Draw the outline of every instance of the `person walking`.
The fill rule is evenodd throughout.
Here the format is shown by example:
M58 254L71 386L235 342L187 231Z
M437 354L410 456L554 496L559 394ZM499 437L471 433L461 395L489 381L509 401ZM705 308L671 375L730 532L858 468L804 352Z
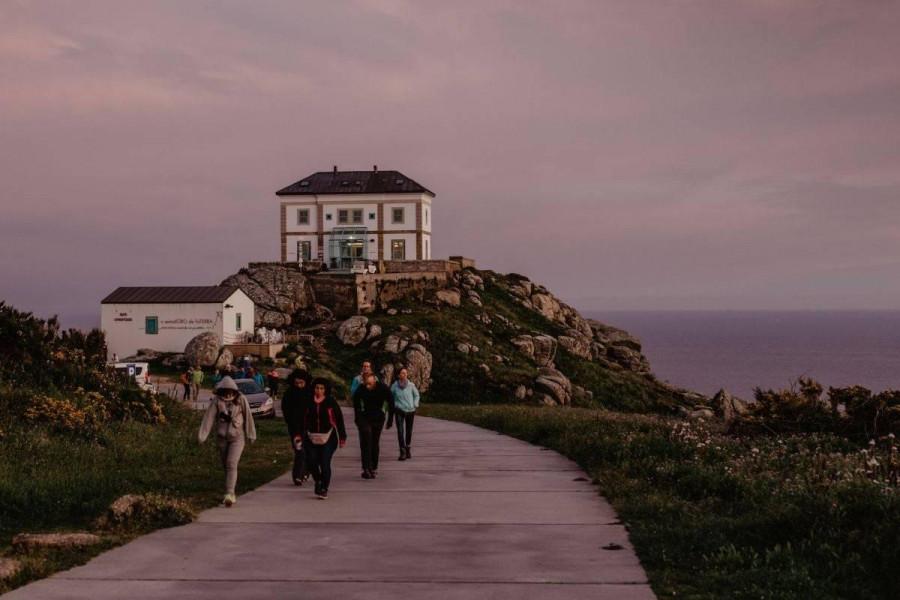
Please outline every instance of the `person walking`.
M355 416L355 423L358 429L363 470L361 476L365 479L373 479L377 477L380 449L380 436L385 423L385 407L391 403L392 399L390 390L384 383L379 382L373 372L369 372L364 375L363 384L358 388L353 396L353 404Z
M294 455L292 477L294 485L300 486L309 478L309 471L304 450L303 433L303 412L307 403L311 401L313 394L310 375L305 370L297 369L290 374L287 380L288 387L283 395L281 407L288 431Z
M416 386L408 377L408 369L404 367L399 371L397 380L391 385L392 400L390 404L386 428L390 430L392 422L396 423L400 455L398 461L411 459L411 450L412 432L415 413L419 405L420 394Z
M265 387L265 381L263 377L255 368L251 367L249 375L259 386L261 389Z
M369 360L365 360L362 364L361 372L352 379L350 387L350 392L352 398L358 389L363 383L366 374L373 373L372 365Z
M270 389L270 394L273 396L277 396L279 391L279 385L280 381L278 371L274 367L267 373L266 377L268 386Z
M322 378L317 378L312 381L313 396L303 405L302 418L303 444L306 452L308 468L315 482L315 494L320 499L327 499L332 474L331 460L338 447L342 448L346 445L347 436L341 409L333 397L330 381Z
M183 397L184 401L190 400L191 396L191 383L193 372L192 368L190 367L185 371L181 373L180 380L183 386L184 392Z
M199 396L200 386L204 379L204 374L199 364L194 369L191 379L192 394L195 401L199 401Z
M220 459L225 471L225 494L223 502L228 508L236 502L235 492L238 464L246 443L252 443L256 438L255 424L246 398L239 390L233 379L226 376L216 387L203 418L198 436L200 443L205 442L211 432L215 431L217 445L220 452Z

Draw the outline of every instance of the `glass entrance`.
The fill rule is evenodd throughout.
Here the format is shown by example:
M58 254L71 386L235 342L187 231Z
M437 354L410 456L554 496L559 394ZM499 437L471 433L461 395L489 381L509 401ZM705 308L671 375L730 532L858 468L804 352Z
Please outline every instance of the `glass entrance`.
M329 239L329 267L338 270L347 270L351 269L355 261L364 261L368 259L368 241L366 228L334 228Z

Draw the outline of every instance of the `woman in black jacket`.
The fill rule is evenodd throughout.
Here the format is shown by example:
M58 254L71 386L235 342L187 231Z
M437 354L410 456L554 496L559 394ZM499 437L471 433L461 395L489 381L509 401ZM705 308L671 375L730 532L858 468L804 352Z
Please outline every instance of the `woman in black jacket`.
M316 495L321 499L326 499L331 478L331 460L338 447L345 447L347 436L341 409L332 396L331 385L327 379L317 378L312 381L313 397L304 404L302 411L303 440L310 472L316 483Z
M289 376L287 380L287 388L282 397L282 410L290 438L294 455L292 474L294 485L300 486L308 479L309 475L306 458L304 454L302 414L304 405L311 400L313 393L311 383L312 379L307 371L300 369L295 369Z

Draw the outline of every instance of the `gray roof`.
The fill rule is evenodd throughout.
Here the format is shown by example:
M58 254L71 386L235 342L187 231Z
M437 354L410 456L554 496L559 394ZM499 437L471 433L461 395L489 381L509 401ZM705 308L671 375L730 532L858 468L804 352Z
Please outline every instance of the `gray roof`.
M340 194L379 194L402 193L426 193L434 198L435 194L420 184L397 171L331 171L315 173L303 179L276 192L277 196Z
M187 303L221 303L228 299L235 291L239 290L239 286L182 286L180 287L119 287L100 302L103 304L130 304Z

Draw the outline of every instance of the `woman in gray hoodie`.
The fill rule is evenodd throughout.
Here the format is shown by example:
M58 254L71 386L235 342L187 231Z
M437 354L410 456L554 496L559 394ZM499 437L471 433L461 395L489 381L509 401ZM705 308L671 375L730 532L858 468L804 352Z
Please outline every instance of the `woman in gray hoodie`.
M224 499L225 506L230 507L236 502L235 491L238 463L246 442L253 442L256 438L255 426L248 402L231 377L226 376L216 385L215 393L203 418L199 433L199 440L202 444L214 429L222 463L225 470L225 481L226 493Z

